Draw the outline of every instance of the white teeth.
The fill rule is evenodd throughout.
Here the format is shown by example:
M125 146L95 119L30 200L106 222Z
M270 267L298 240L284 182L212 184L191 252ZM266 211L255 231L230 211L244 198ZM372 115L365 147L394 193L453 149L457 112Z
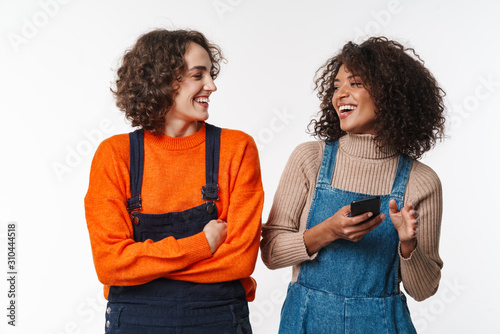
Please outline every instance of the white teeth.
M194 100L197 102L204 103L208 103L209 101L209 99L207 98L195 98Z
M353 110L356 109L357 106L353 105L341 105L343 106L339 106L339 110L340 112L344 112L349 110Z

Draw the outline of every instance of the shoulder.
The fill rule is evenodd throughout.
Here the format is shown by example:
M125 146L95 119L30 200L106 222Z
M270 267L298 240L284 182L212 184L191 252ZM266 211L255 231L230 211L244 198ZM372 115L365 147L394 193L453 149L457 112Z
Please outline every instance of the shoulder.
M238 130L223 128L221 132L221 143L227 144L230 145L251 145L256 146L253 138L245 132Z
M253 138L249 135L243 131L223 128L221 132L221 158L224 158L236 161L240 161L243 159L247 159L258 160L259 155L257 146Z
M130 149L129 138L129 134L128 133L124 134L118 134L110 137L102 141L98 147L95 154L94 159L94 163L97 160L101 160L108 161L113 158L129 159L130 155L129 151Z
M435 194L441 196L442 188L441 182L438 175L432 168L425 164L417 160L414 160L410 173L409 178L409 189L412 194L411 198L425 198L431 195Z
M242 131L238 130L223 128L221 132L221 142L220 157L221 161L228 161L233 168L239 168L239 166L247 166L244 168L260 169L260 164L258 148L253 138L249 135Z
M103 140L100 145L101 146L108 148L119 148L125 146L129 147L129 133L125 133L121 134L117 134Z
M325 145L325 141L309 141L300 144L294 149L290 156L285 169L285 173L291 173L296 177L305 178L315 182L320 168Z
M297 146L292 153L292 155L297 154L316 155L320 155L322 156L324 149L325 145L325 141L320 141L316 140L314 141L310 141L302 143Z
M127 184L130 161L128 134L115 135L102 141L97 149L93 159L90 173L89 188L87 196L91 197L102 198L102 196L109 197L114 197L122 199L125 195L127 191ZM116 192L117 188L120 191Z
M307 166L309 167L318 166L318 169L321 163L324 151L325 143L324 141L309 141L300 144L294 149L289 159L289 163L297 164L301 166Z
M410 178L420 184L425 184L434 188L441 188L441 183L439 177L435 171L429 166L417 160L413 161L412 168L410 174Z

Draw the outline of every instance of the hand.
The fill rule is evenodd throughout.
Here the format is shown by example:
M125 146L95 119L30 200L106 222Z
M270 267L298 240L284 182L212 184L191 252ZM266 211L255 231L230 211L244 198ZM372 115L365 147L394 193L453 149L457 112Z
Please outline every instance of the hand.
M393 198L389 203L389 214L394 226L397 230L401 245L401 251L402 255L406 258L410 256L411 252L415 249L416 245L417 229L419 226L418 213L413 207L411 203L406 204L399 212L396 201Z
M380 225L385 218L385 214L382 214L372 217L373 213L369 212L353 217L348 217L351 212L349 205L343 207L333 216L324 221L325 222L334 236L334 240L339 239L343 239L355 242L361 240L363 236Z
M398 232L399 238L401 242L411 241L415 239L417 234L417 229L419 225L418 217L419 215L417 211L413 209L413 205L410 203L406 204L399 212L396 201L393 198L389 203L389 213L394 226Z
M338 239L343 239L356 242L362 239L363 236L381 224L385 217L383 213L372 218L372 213L367 213L354 217L349 217L350 211L350 205L348 205L343 207L332 216L321 223L304 232L304 241L309 255L316 253L321 248Z
M222 220L218 219L216 220L212 220L206 224L203 230L206 236L207 240L209 244L211 253L213 254L225 240L227 236L227 223Z

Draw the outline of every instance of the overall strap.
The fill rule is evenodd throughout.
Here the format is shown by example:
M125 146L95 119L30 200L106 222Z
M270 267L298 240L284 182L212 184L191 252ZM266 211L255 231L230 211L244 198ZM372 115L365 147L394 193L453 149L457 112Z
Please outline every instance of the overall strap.
M220 142L221 128L214 126L210 124L206 123L206 140L205 144L206 156L205 160L206 172L206 185L202 187L202 199L207 200L219 200L218 191L219 190L218 183L219 162L220 148Z
M407 156L400 153L397 170L391 192L391 196L396 196L402 199L404 198L404 196L409 176L413 161L410 157Z
M127 199L127 209L129 212L142 210L141 193L144 165L144 132L141 128L136 131L129 133L130 149L130 172L131 198ZM218 200L218 177L220 146L220 139L221 129L207 123L206 126L206 139L205 143L206 149L206 156L205 160L206 170L206 185L202 187L202 198L205 200Z
M317 185L321 184L325 185L330 185L333 175L335 164L338 147L338 140L333 142L329 141L326 141L325 144L324 152L319 174Z
M130 176L131 198L127 199L127 210L130 212L142 209L141 197L141 193L144 164L144 129L139 129L129 134L130 150Z

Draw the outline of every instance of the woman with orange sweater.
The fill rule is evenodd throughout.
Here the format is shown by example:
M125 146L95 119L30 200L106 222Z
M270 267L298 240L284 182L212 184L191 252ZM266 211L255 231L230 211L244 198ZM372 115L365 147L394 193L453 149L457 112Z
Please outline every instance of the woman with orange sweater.
M200 32L155 30L140 37L134 47L125 54L114 92L118 106L138 130L129 134L117 135L102 142L93 159L88 192L85 198L86 215L95 266L99 280L105 285L105 297L109 300L106 312L106 333L172 333L182 328L182 333L251 333L247 301L254 300L256 283L250 276L254 269L259 246L263 192L257 148L252 138L243 132L218 128L206 123L210 96L217 89L213 81L219 73L222 56L219 47L209 43Z

